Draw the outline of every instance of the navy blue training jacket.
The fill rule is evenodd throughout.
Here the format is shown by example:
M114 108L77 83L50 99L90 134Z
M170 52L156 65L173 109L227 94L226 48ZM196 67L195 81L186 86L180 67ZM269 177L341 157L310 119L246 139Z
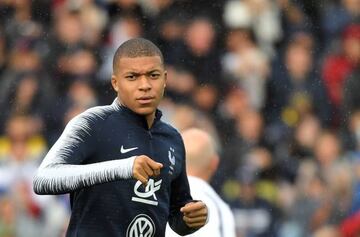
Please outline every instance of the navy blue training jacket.
M61 136L47 154L34 178L34 191L39 194L55 194L70 193L72 213L67 233L68 237L108 236L133 237L137 236L152 237L161 237L165 235L165 229L167 221L176 232L182 235L189 234L195 231L185 225L182 219L182 215L179 209L192 200L190 193L185 167L185 150L181 136L173 127L161 121L161 112L157 110L153 125L149 130L145 118L122 106L115 100L111 105L92 108L77 116L69 122ZM151 177L146 187L132 177L132 166L134 158L139 155L146 155L154 160L163 164L160 175L156 177Z

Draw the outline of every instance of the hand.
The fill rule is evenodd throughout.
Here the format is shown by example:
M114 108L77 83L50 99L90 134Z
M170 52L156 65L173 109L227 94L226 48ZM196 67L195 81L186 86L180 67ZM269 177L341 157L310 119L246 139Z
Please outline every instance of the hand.
M196 201L188 203L187 204L179 210L184 214L183 219L185 221L186 225L192 228L200 228L205 225L207 220L208 214L207 206L201 201Z
M145 185L146 185L150 176L158 176L160 173L160 169L164 166L160 163L156 162L147 156L143 155L142 155L135 157L133 168L133 177L141 182Z

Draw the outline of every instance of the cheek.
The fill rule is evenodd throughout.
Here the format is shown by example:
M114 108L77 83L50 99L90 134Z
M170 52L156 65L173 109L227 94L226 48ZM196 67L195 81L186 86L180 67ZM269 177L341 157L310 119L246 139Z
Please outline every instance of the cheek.
M160 79L158 80L152 81L151 84L152 89L153 93L155 93L157 95L162 95L164 93L165 85L165 81Z
M126 100L130 99L131 97L135 96L134 91L132 87L128 85L118 85L118 93L121 99Z
M163 84L157 88L157 94L161 96L159 97L162 98L164 94L165 86L165 84Z

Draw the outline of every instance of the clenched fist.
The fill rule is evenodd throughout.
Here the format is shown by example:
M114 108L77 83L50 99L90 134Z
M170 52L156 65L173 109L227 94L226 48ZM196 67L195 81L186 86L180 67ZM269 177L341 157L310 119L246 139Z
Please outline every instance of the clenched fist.
M145 185L146 185L150 176L158 176L160 173L160 169L164 166L160 163L156 162L147 156L145 155L140 155L135 158L133 168L133 177L141 182Z
M188 203L183 207L179 210L183 213L183 220L185 221L186 225L192 228L200 228L205 225L207 220L208 214L208 212L206 204L201 201L195 201L197 202L192 202Z

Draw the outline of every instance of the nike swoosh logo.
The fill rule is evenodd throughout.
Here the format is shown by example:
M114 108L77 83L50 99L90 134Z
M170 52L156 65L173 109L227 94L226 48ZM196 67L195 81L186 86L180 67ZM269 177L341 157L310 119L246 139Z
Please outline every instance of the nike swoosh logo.
M120 151L122 154L132 151L138 149L138 147L129 148L125 149L122 144Z

